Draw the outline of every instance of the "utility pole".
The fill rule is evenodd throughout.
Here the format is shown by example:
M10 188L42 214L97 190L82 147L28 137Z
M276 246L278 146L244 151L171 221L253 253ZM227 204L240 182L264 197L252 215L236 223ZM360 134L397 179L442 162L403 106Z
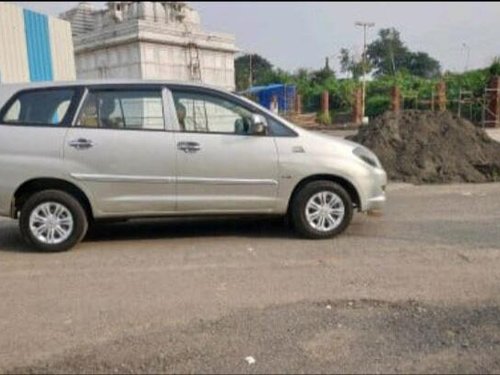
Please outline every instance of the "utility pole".
M249 56L249 87L250 89L253 85L253 68L252 53L250 53Z
M390 38L390 45L389 43L391 60L392 65L393 75L394 77L396 74L396 70L395 61L394 57L393 44L395 37L394 33L394 29L391 29L389 34Z
M362 92L362 116L364 119L365 115L366 90L366 63L367 41L367 28L375 26L375 23L371 22L364 22L359 21L355 22L355 26L358 26L363 27L363 31L364 39L363 46L362 63L363 71Z
M470 56L470 47L464 42L463 41L462 45L466 51L466 60L464 70L465 71L469 70L468 69L469 62Z

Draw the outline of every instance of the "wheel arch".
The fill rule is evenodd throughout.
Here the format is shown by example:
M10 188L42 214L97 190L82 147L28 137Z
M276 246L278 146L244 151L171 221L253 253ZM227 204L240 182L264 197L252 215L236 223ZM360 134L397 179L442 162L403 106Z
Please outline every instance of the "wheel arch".
M11 218L17 218L18 214L22 207L29 197L35 193L46 190L57 190L65 192L69 194L79 201L84 209L88 219L89 220L93 219L93 209L87 194L79 187L73 183L70 182L63 179L55 178L36 178L26 181L17 188L12 198L11 205Z
M290 212L290 208L293 201L298 192L305 186L311 182L324 180L333 182L338 184L344 188L349 195L356 209L360 211L362 202L360 195L354 184L347 179L336 175L326 174L316 174L304 178L297 183L292 192L289 199L288 204L287 212Z

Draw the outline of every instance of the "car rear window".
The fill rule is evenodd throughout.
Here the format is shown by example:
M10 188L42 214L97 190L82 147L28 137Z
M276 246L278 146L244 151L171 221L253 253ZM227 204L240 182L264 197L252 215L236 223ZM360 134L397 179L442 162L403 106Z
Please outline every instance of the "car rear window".
M60 89L40 90L26 91L19 93L8 103L2 112L2 117L1 122L5 124L28 125L60 125L63 121L68 112L71 103L75 95L75 89L64 88Z

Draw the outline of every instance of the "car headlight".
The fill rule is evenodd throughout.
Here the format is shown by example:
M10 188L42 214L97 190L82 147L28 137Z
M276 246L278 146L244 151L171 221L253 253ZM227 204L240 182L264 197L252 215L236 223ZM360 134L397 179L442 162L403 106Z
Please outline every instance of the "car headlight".
M355 155L371 166L374 167L380 167L380 163L376 155L367 149L363 147L356 147L353 151L354 155Z

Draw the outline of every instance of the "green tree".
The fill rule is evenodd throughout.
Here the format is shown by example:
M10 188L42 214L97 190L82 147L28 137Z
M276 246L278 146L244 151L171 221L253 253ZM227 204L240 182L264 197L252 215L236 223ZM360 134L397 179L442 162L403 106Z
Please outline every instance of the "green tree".
M488 69L490 75L493 76L500 75L500 56L498 56L493 59L492 63Z
M375 76L394 75L399 71L407 72L412 75L427 78L432 78L440 75L441 68L439 62L424 52L414 52L410 51L401 39L400 33L394 28L388 28L384 29L380 29L378 33L378 38L368 45L367 50L367 56L373 67Z
M335 75L334 71L330 68L328 57L323 68L316 71L311 74L311 80L313 84L321 85L330 80L335 80Z
M363 65L362 61L357 61L347 48L341 48L340 53L339 60L342 73L350 73L353 79L358 79L362 76L363 72ZM371 70L367 65L367 72Z
M409 52L407 55L405 64L408 71L412 74L419 77L428 78L434 78L439 76L441 68L439 62L431 57L425 52Z
M255 84L261 84L268 76L273 69L273 65L265 58L257 54L246 54L235 59L235 82L237 91L244 90ZM251 68L251 75L250 72L250 66Z
M290 84L293 80L293 76L285 70L279 68L275 68L265 72L263 76L259 78L256 82L256 84L261 85L266 85L276 83Z

